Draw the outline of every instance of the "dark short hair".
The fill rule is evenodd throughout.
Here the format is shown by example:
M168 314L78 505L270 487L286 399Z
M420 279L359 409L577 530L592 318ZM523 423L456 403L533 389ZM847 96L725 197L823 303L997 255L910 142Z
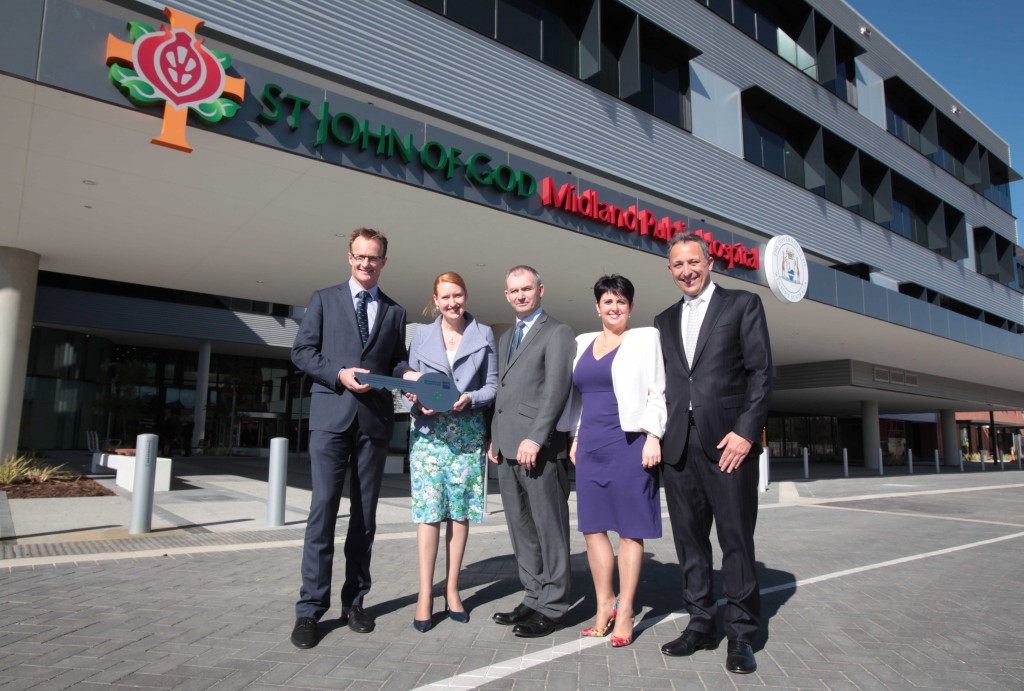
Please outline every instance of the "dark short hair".
M630 305L632 306L635 292L634 286L630 280L617 274L601 276L595 284L594 289L595 300L599 302L605 293L611 293L625 298Z
M361 237L368 240L375 240L381 245L381 257L387 257L388 241L386 235L381 231L374 229L361 227L354 230L349 237L349 252L351 253L353 244L356 239Z
M704 237L695 233L675 234L670 240L666 251L670 254L673 247L678 244L685 243L695 243L700 247L704 260L709 261L711 257L708 243Z

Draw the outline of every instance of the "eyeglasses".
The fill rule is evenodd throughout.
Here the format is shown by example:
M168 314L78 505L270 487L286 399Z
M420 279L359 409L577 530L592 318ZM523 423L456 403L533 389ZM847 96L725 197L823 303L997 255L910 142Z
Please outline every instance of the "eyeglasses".
M382 256L370 255L358 255L350 253L348 254L355 262L359 263L366 262L372 264L377 264L382 263L386 258Z

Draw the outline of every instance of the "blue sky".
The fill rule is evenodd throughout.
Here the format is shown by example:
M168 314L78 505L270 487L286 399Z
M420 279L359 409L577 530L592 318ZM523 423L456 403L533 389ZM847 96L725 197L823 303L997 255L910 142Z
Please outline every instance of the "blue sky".
M1024 171L1024 51L1021 40L1024 33L1024 0L846 0L854 9L912 59L1009 144L1012 167L1019 172ZM1011 184L1011 196L1014 212L1019 218L1024 210L1024 181Z

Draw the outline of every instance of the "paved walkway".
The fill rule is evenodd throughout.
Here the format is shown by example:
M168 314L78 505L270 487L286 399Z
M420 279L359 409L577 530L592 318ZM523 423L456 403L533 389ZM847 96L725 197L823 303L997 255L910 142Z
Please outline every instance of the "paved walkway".
M756 646L759 672L742 678L724 672L724 647L687 658L666 658L657 649L687 625L679 606L679 573L670 539L648 540L639 598L643 611L633 646L612 650L603 639L580 639L577 630L590 624L594 603L582 537L573 534L574 605L565 628L544 639L524 640L490 621L491 614L518 604L519 587L496 486L492 481L486 520L472 529L461 585L471 622L463 625L435 615L436 627L423 635L411 628L416 596L415 533L409 521L408 476L386 476L368 610L378 618L375 633L360 636L326 618L319 646L302 652L289 644L309 483L304 461L291 461L285 527L266 526L266 460L193 457L175 460L173 491L156 494L152 533L129 536L130 494L102 498L0 501L0 686L4 689L124 688L221 689L319 688L350 689L478 688L495 689L734 689L739 687L829 689L1023 689L1024 681L1024 475L1015 466L957 469L887 468L885 477L856 468L844 479L838 467L814 464L806 481L801 464L773 464L773 483L763 499L757 532L766 628ZM51 453L52 458L86 469L86 453ZM442 609L443 566L439 565L435 611Z

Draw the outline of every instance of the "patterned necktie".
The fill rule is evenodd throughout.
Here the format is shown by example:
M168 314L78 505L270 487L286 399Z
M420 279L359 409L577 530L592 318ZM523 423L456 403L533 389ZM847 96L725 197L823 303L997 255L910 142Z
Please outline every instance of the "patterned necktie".
M362 345L365 346L369 337L369 326L367 308L367 304L371 295L367 291L363 290L357 294L358 302L356 312L357 324Z
M688 365L692 366L700 328L700 323L698 311L702 299L698 298L690 301L686 306L688 310L685 333L684 349Z
M510 363L522 341L525 328L525 322L520 321L517 325L510 345L508 357L508 361Z

